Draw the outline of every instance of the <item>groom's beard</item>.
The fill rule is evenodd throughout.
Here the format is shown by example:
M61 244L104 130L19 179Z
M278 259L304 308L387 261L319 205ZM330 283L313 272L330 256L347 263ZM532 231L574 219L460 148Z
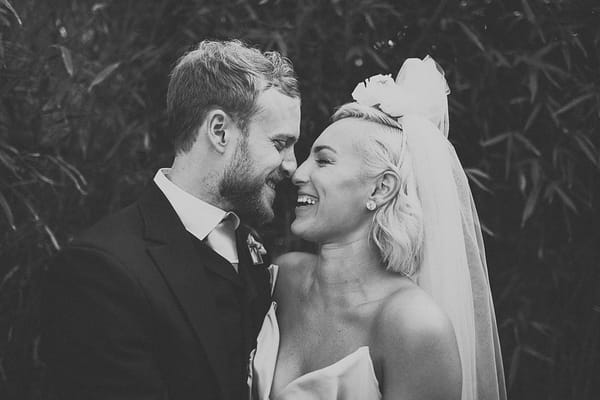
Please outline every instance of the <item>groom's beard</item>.
M274 216L272 204L265 191L270 190L266 185L266 180L272 178L277 182L281 180L281 175L278 171L269 175L270 176L266 178L254 175L254 167L248 153L247 140L243 138L234 155L233 161L225 171L223 179L220 184L219 190L221 196L231 204L232 210L236 212L242 220L254 225L261 225L272 220Z

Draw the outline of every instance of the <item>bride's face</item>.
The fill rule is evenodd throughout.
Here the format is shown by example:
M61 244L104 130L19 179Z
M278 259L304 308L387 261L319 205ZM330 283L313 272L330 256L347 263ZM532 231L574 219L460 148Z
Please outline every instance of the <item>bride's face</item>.
M350 118L337 121L329 126L314 143L308 157L296 171L291 181L298 187L298 197L295 210L296 218L291 226L292 232L306 240L323 244L352 241L367 236L372 214L365 207L374 186L364 174L364 163L360 145L364 143L366 130L373 128L372 123Z

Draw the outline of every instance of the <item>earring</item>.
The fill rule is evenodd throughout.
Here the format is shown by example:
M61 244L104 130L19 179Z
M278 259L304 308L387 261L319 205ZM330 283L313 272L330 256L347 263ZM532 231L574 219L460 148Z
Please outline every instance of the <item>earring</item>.
M366 203L366 208L370 211L374 211L377 207L377 205L374 200L368 200Z

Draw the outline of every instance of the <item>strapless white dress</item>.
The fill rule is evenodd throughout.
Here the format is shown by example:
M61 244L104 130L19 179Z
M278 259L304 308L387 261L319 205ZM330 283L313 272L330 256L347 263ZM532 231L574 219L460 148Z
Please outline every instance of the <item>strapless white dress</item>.
M378 400L382 398L368 346L360 347L355 351L338 361L326 367L310 372L295 379L289 383L278 393L271 393L272 384L277 360L280 339L276 311L277 303L273 301L265 318L257 339L257 347L251 358L251 371L249 379L250 393L254 392L253 400ZM271 272L273 288L277 273L277 267L272 265Z

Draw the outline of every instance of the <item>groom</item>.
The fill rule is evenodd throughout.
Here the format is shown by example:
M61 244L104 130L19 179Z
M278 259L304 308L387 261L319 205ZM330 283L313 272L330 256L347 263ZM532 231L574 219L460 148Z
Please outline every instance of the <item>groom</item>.
M50 269L44 302L46 318L41 347L48 366L49 380L58 399L212 399L235 400L247 398L248 360L270 301L268 259L260 242L247 225L261 224L272 219L276 185L294 172L296 165L293 147L299 136L300 100L296 78L291 64L276 52L262 53L237 41L204 41L194 50L182 57L172 71L167 94L167 109L175 147L175 156L172 168L159 170L149 186L136 203L102 220L69 244Z

